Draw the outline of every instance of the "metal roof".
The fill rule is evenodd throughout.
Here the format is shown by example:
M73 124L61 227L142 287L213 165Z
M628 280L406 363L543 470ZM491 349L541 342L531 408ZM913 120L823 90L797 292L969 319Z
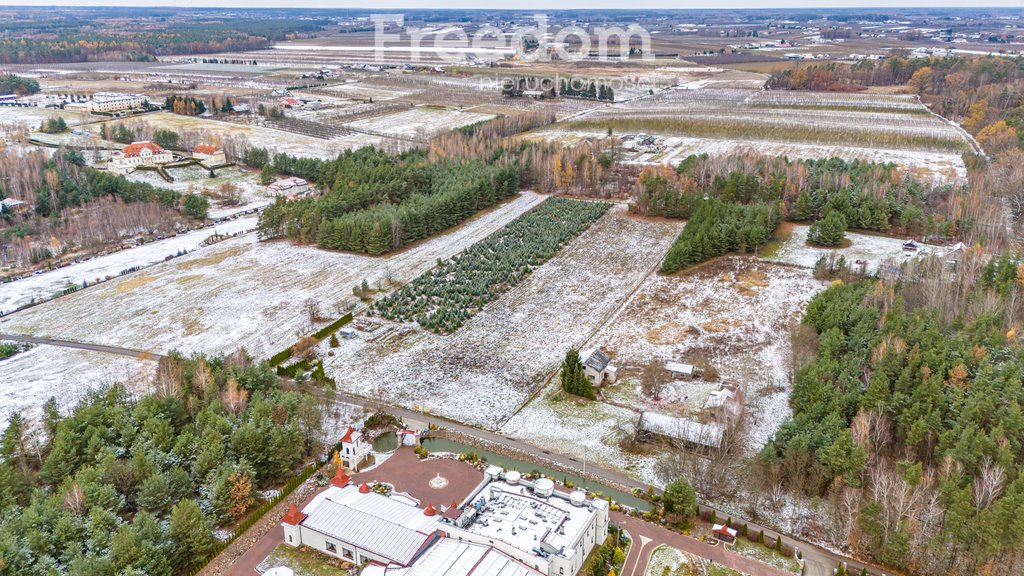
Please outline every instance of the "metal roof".
M694 366L689 364L680 363L674 362L666 362L665 367L669 372L691 375L694 373Z
M589 367L598 372L603 372L610 362L610 357L608 356L600 350L595 348L588 353L582 362L585 366Z
M449 538L445 538L433 546L411 566L405 569L387 570L387 576L541 576L540 572L529 567L492 547Z
M694 444L717 448L721 445L725 431L725 427L716 422L703 423L688 419L649 411L644 411L641 416L639 427L643 431L685 441Z
M434 533L433 524L421 509L372 492L367 494L359 493L357 487L350 485L343 488L330 488L318 496L302 511L309 516L300 524L304 527L388 559L403 566L409 566Z

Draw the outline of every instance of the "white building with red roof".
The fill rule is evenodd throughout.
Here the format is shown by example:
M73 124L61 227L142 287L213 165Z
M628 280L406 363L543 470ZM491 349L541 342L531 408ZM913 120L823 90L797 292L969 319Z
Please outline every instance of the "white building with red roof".
M361 462L369 455L372 449L371 443L364 441L362 433L350 426L340 440L339 456L345 466L351 469L356 469Z
M155 143L148 141L140 141L131 143L115 153L107 165L107 170L115 174L125 175L135 171L140 166L152 166L170 163L174 160L173 155Z
M198 160L207 166L217 166L227 163L226 156L223 150L213 145L200 144L194 147L192 151L192 157Z

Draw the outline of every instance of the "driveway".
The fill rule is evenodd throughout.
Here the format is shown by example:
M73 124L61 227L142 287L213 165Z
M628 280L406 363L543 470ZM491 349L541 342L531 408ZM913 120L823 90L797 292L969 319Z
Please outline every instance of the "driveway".
M409 447L399 448L388 460L375 468L352 476L354 483L386 482L393 485L396 491L405 493L419 501L421 506L432 504L438 508L450 505L452 501L461 502L483 479L483 474L472 465L454 460L438 459L420 460ZM725 550L720 546L713 546L637 518L627 516L619 512L611 512L612 521L627 531L635 543L630 548L621 576L643 576L653 551L660 545L665 544L691 554L708 559L752 576L793 576L787 572ZM277 525L260 539L225 572L228 576L253 576L257 565L278 545L283 543L283 530ZM308 503L311 496L302 504Z

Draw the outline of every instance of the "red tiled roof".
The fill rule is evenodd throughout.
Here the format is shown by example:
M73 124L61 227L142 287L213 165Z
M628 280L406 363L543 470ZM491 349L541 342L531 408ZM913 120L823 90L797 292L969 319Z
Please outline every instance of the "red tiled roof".
M335 475L331 480L330 483L335 486L340 487L345 487L350 483L350 479L348 475L344 472L343 468L339 467Z
M352 435L354 431L355 431L353 427L349 426L344 436L343 435L339 442L346 443L352 443Z
M366 494L370 493L371 489L364 481L360 486L359 488L359 492L365 494Z
M131 157L138 156L142 149L149 149L154 154L158 154L166 151L161 147L152 142L145 141L143 142L135 142L124 147L121 151L124 157Z
M198 153L210 155L215 154L218 150L217 146L209 145L205 145L201 144L196 146L193 150L194 153Z
M298 510L294 503L293 503L284 517L283 516L282 522L293 526L297 525L306 519L307 515Z

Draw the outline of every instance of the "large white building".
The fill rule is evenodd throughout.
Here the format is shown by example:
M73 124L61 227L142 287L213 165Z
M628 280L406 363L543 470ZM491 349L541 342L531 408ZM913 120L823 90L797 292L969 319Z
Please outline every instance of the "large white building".
M91 99L85 102L69 103L64 106L65 109L95 112L111 113L128 110L144 108L148 102L148 98L142 94L130 94L106 92L99 92L94 94Z
M489 467L482 482L461 502L438 511L429 503L424 507L406 495L383 496L363 484L356 487L340 469L328 488L313 498L301 512L294 505L282 521L287 545L304 545L364 567L362 576L547 576L576 576L589 553L608 537L609 509L605 500L588 500L583 492L566 493L554 490L554 482L544 477L534 482L524 481L518 472Z
M111 159L107 164L107 170L112 173L122 175L129 174L141 165L153 166L173 162L173 155L155 143L148 141L132 142L121 150L114 153Z

